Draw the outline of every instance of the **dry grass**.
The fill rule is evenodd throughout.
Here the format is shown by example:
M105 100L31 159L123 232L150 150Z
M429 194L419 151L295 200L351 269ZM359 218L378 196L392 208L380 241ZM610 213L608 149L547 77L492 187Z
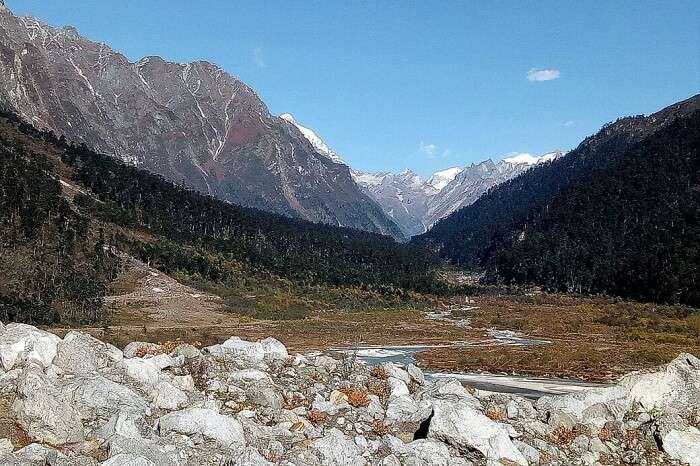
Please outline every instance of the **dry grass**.
M385 423L380 420L375 419L372 424L372 433L380 437L384 436L384 435L388 434L389 430Z
M288 410L292 410L296 408L301 407L306 405L306 401L300 394L295 393L293 394L284 394L283 397L282 407Z
M369 393L378 396L383 403L387 401L391 391L388 383L386 379L373 378L368 381L367 386Z
M471 311L470 319L474 328L494 328L516 330L530 337L546 340L551 344L523 347L502 345L498 346L449 348L433 348L418 355L422 362L434 369L449 371L515 371L522 374L584 378L589 380L606 381L628 372L666 363L682 352L700 353L700 310L679 306L624 302L611 299L542 294L533 296L475 297L478 308Z
M560 426L555 429L552 434L552 440L555 444L560 445L569 445L577 436L575 429L563 426Z
M350 388L341 390L348 398L348 402L351 406L356 407L367 407L370 403L369 395L366 389L360 388Z
M499 407L494 405L490 405L485 411L485 415L494 421L500 422L505 420L506 418L504 411Z
M598 434L598 438L602 441L604 442L609 441L613 438L613 436L612 432L605 426L599 430Z
M373 377L383 380L387 380L389 376L388 372L386 368L382 366L376 366L371 369L370 374Z
M326 413L320 411L315 409L312 409L307 412L307 418L311 423L316 424L321 424L325 422L327 418L327 417Z

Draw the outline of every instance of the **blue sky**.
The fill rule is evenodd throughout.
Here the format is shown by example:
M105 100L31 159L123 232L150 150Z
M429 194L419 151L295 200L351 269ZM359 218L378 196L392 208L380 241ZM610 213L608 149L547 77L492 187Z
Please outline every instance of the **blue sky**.
M336 1L118 0L5 0L16 14L33 14L54 25L74 25L87 37L105 42L134 60L146 55L160 55L172 61L185 62L200 59L211 60L252 86L275 113L293 112L298 121L316 130L350 165L362 170L400 170L408 166L424 176L438 169L470 163L516 151L538 154L557 148L570 149L606 122L623 115L647 113L700 92L700 2L695 0L586 2L574 1Z

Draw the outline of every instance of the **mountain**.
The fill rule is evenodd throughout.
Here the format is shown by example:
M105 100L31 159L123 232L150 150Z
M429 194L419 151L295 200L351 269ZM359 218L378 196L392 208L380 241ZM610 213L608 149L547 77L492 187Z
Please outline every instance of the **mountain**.
M520 154L495 162L490 159L480 163L471 165L463 169L435 195L431 197L428 203L428 208L423 221L427 228L432 227L436 222L457 210L474 202L489 189L517 176L536 165L549 162L554 159L563 155L562 151L554 151L538 157L527 154Z
M317 152L327 157L334 162L340 164L345 164L345 162L332 150L326 144L313 130L304 126L297 122L293 115L289 113L280 114L280 118L293 124L297 128L313 147Z
M428 207L428 200L439 191L428 184L410 170L406 170L398 174L390 173L381 173L373 174L352 171L355 180L369 196L376 200L386 214L394 220L406 237L410 237L424 232L426 228L424 220Z
M487 281L539 284L549 289L587 293L604 293L640 300L700 305L700 226L698 214L700 210L700 94L650 115L622 118L605 126L565 156L529 170L491 190L472 204L450 215L414 241L428 244L456 265L470 269L485 269Z
M462 168L458 167L454 167L436 172L427 180L427 184L439 191L449 184L458 174L462 172Z
M87 40L71 27L57 28L49 26L32 17L16 17L4 5L0 8L0 103L38 128L44 129L163 176L187 187L229 202L313 221L362 229L402 238L399 229L355 183L347 166L338 163L310 143L296 124L273 115L252 89L213 64L203 61L185 64L171 63L159 57L147 57L133 63L104 44Z
M363 190L379 204L387 215L397 223L405 236L410 237L424 233L428 229L436 222L460 208L471 204L489 189L522 173L535 165L547 162L561 156L564 152L556 151L538 157L527 154L518 154L497 162L489 160L463 168L456 167L436 172L425 182L412 172L408 170L399 174L387 173L372 174L353 171L353 177Z
M325 286L362 289L401 296L407 290L437 290L441 287L432 277L438 260L424 249L397 242L387 236L353 229L315 223L236 205L187 189L150 172L127 164L117 158L96 153L82 145L73 145L49 132L39 131L12 114L0 112L0 284L0 317L4 320L50 322L65 319L89 322L99 321L104 311L101 303L108 284L120 270L119 253L132 256L166 273L219 284L246 282L276 277L301 286Z

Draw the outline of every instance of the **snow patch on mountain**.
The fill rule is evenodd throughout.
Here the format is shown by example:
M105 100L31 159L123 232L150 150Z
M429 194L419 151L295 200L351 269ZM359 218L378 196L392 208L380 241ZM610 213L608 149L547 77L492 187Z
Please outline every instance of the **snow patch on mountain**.
M529 153L516 153L508 154L510 156L502 160L513 165L518 165L522 164L529 165L535 165L551 161L555 159L564 153L560 151L554 151L549 153L538 156L533 155Z
M448 185L463 169L459 167L453 167L447 169L436 172L428 179L427 183L431 186L439 191Z
M299 123L291 113L282 113L279 117L297 127L297 128L318 153L327 157L336 163L345 164L345 163L313 130Z

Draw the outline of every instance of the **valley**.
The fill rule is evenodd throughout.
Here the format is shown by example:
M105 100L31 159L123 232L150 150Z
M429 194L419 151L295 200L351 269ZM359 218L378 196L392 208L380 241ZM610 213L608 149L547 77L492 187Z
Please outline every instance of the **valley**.
M270 2L168 2L168 14L148 2L124 6L117 2L32 2L0 2L0 466L700 466L700 245L700 95L687 57L697 55L682 33L698 23L680 7L667 25L668 6L616 10L614 2L567 17L579 4L513 6L481 3L303 2L278 8ZM71 18L80 28L50 25Z
M626 373L663 364L682 351L700 352L700 310L688 307L637 303L613 299L544 293L536 290L478 287L469 289L469 295L459 293L452 296L416 294L404 299L392 299L368 292L319 287L301 289L283 280L262 281L249 288L221 287L180 277L193 286L182 284L170 277L137 261L129 260L130 266L113 282L111 295L106 298L110 317L100 326L45 327L61 335L77 328L121 348L131 341L180 342L207 346L234 334L252 340L274 335L294 352L328 352L363 358L376 362L394 356L405 363L407 355L427 372L472 374L471 383L479 382L475 374L483 373L485 378L502 375L537 377L547 380L566 379L608 384Z

